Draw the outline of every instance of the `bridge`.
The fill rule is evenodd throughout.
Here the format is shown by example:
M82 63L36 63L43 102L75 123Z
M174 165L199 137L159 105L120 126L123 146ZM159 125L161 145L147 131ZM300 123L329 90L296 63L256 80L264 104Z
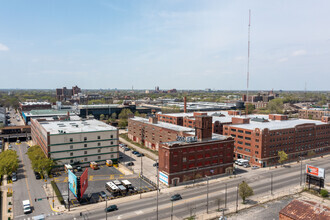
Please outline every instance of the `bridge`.
M3 139L4 142L10 141L8 142L13 142L17 140L23 141L30 140L31 138L31 126L5 126L7 127L0 128L0 139Z

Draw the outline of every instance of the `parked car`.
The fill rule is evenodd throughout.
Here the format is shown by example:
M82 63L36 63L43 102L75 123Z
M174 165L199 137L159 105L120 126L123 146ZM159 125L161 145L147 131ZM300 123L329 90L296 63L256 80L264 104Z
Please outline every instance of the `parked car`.
M136 151L131 152L135 155L140 154L138 153L140 152Z
M12 174L12 180L13 182L17 181L17 175L14 171Z
M252 169L259 169L259 167L255 165L250 168Z
M17 140L16 143L21 143L20 140Z
M112 205L108 207L104 210L107 212L109 212L113 211L118 210L118 207L116 205Z
M35 171L34 173L37 180L41 179L41 175L37 172Z
M244 164L243 167L245 168L250 167L250 164Z
M158 167L159 165L159 163L157 162L153 164L153 167Z
M104 200L107 196L107 195L104 191L102 191L101 190L100 195Z
M134 163L132 162L127 162L126 165L129 166L134 166Z
M139 157L143 157L145 155L142 153L140 153L135 156Z
M10 150L12 150L12 145L9 145L8 148Z
M124 151L130 151L130 148L126 147L125 146Z
M182 198L180 194L176 194L171 197L171 201L181 200Z

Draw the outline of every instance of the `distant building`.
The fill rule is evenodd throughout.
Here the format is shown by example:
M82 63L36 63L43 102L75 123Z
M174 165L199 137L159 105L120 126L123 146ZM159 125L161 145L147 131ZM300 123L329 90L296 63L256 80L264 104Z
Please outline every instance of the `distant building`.
M68 116L72 116L71 117L76 115L74 111L70 110L61 110L48 109L44 110L36 110L26 111L22 112L22 117L26 125L29 125L31 121L31 119L40 118L46 118L57 119L61 120L61 118L64 118ZM78 119L79 121L79 116L76 116Z
M233 167L233 145L234 141L233 138L227 136L212 134L212 120L211 116L201 115L196 117L196 122L195 135L188 137L178 137L176 141L163 142L160 144L159 153L159 177L160 181L167 185L176 185L183 182L200 178L221 174L229 171L227 169Z
M51 158L56 162L58 167L62 167L66 164L88 164L93 161L98 162L105 163L106 160L111 159L113 163L117 163L118 157L118 131L116 128L97 120L79 120L73 121L69 120L65 121L58 121L42 119L32 119L31 121L32 139L35 145L39 145L47 157Z
M21 112L26 111L36 110L47 109L51 109L51 103L47 102L20 102L19 105L19 109Z
M312 201L300 200L293 200L285 207L279 212L279 220L329 220L330 218L330 208L324 205L325 204L317 203Z
M302 109L298 110L298 117L302 119L306 119L321 120L323 116L330 116L330 109L314 108L310 108L312 109Z
M58 101L67 101L72 98L72 96L77 95L82 92L81 91L81 90L78 86L74 86L74 87L71 88L73 89L68 89L65 87L64 86L61 90L61 88L57 88L56 91L56 97Z

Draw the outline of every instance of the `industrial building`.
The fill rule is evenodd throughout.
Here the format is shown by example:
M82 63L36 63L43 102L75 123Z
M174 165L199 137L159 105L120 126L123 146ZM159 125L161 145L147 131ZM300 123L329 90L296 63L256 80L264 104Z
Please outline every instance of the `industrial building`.
M129 105L109 104L102 104L98 105L78 105L78 113L80 117L84 118L88 115L93 115L96 119L100 119L100 115L108 116L109 117L114 113L116 113L118 118L118 116L124 108L125 109L129 109L134 114L135 112L139 112L139 114L151 114L151 109L148 108L138 107L135 105Z
M36 110L45 109L51 109L51 103L47 102L20 102L19 105L19 109L21 112L26 111Z
M274 115L274 114L267 117L261 116L253 118L246 118L242 117L232 118L232 125L224 125L224 135L231 135L235 140L235 145L234 152L236 158L243 158L249 160L251 165L255 165L264 167L278 164L278 151L285 151L288 155L288 160L291 161L299 160L299 157L307 157L311 155L307 153L312 151L312 154L319 155L330 153L330 128L329 117L323 117L322 121L318 121L301 119L288 119L288 117L284 115Z
M233 153L234 139L229 136L225 136L217 134L212 134L212 117L204 115L200 115L196 117L195 132L190 132L191 136L181 137L179 135L175 141L163 142L160 144L159 151L159 178L161 182L167 185L172 185L176 186L179 183L209 176L222 174L226 172L231 172L226 168L231 168L233 165Z
M50 109L46 110L36 110L26 111L22 112L22 117L26 125L30 125L31 121L31 119L36 118L52 118L59 119L63 117L69 116L71 117L76 115L76 113L74 111L70 110L57 110ZM75 118L79 120L79 116L75 116L77 117Z
M93 161L102 163L111 158L114 164L117 163L118 157L118 131L116 128L97 120L69 120L63 121L48 119L31 119L31 130L33 143L39 145L44 152L46 156L52 158L56 163L58 167L62 167L65 164L88 164Z

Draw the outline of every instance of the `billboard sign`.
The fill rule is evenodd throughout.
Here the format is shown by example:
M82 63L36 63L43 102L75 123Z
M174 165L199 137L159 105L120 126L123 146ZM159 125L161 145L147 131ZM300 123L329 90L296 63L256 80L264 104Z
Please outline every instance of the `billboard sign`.
M69 188L76 198L78 197L77 194L77 177L72 171L68 170L68 176Z
M82 175L80 177L80 198L82 198L88 186L88 169L86 168Z
M325 175L324 168L320 168L309 165L306 165L306 173L310 175L322 178L325 178Z
M164 173L160 171L159 172L159 180L164 183L164 184L169 185L168 182L168 175L167 175Z

